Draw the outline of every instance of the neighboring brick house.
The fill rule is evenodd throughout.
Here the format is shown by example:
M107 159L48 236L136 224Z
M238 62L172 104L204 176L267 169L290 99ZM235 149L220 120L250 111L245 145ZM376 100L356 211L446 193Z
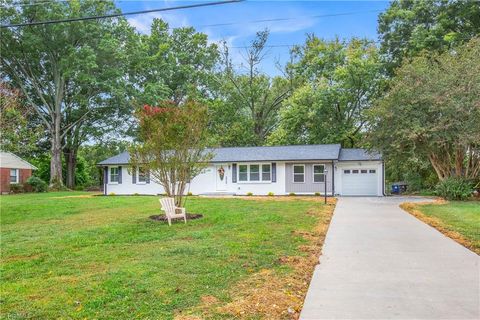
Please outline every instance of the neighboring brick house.
M37 168L26 161L15 155L9 152L0 151L0 194L10 193L10 185L15 183L22 184L32 175L32 170L36 170Z

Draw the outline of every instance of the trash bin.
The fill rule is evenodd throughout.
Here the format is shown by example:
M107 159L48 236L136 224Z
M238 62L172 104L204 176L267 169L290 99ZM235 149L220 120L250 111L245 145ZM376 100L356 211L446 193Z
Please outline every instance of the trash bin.
M407 188L407 184L404 182L394 182L393 184L392 182L391 193L394 194L400 194L404 192L406 192Z

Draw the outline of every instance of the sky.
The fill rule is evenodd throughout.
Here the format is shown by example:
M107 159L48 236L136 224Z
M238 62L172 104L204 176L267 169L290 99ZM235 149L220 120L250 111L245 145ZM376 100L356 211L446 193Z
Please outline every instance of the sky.
M313 33L317 36L326 39L359 37L377 40L377 15L389 6L389 1L259 1L252 0L242 2L213 6L127 16L129 23L142 33L149 33L153 18L162 18L172 27L194 26L197 31L207 34L210 42L226 41L234 64L241 66L246 48L241 48L249 45L254 38L257 31L269 28L270 36L266 46L274 46L269 48L266 58L260 67L262 71L272 76L281 74L279 67L285 64L290 59L289 46L304 43L307 34ZM124 12L162 8L199 3L212 2L217 0L180 1L164 0L146 0L142 1L124 0L116 0L116 4ZM236 23L232 25L214 27L209 25L223 23ZM257 21L266 19L288 19L277 21Z

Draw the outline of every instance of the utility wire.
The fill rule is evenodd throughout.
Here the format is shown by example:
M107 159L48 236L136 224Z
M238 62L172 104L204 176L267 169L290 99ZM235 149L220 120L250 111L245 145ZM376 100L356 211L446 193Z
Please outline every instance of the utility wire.
M147 13L156 12L171 11L175 10L192 8L212 6L233 3L241 2L245 0L227 0L225 1L221 1L204 3L171 7L138 11L105 15L75 18L59 20L51 20L34 22L14 24L5 25L1 25L0 28L8 28L29 26L42 25L55 24L60 23L71 22L100 19L118 17L122 16L143 14Z

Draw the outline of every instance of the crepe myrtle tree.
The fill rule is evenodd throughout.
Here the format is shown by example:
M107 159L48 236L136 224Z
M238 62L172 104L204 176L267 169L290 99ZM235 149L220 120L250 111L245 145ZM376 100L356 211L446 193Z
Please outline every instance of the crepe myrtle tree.
M182 205L187 184L207 166L213 155L207 148L207 128L208 120L206 107L190 100L179 106L172 101L163 102L160 106L152 106L146 105L136 111L135 115L139 123L138 143L133 144L130 148L130 169L139 168L148 175L149 179L163 186L167 196L175 198L175 202L178 207Z

